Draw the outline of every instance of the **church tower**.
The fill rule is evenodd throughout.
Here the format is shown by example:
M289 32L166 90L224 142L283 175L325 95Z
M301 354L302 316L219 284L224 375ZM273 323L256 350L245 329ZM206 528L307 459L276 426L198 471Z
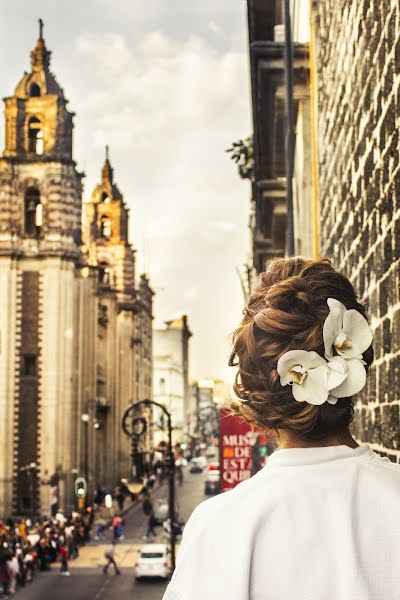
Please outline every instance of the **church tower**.
M70 473L74 466L66 449L72 446L72 422L76 415L75 365L76 357L74 346L77 328L77 289L81 257L82 174L77 171L72 152L73 118L63 91L50 70L50 55L43 37L43 24L40 20L39 38L31 54L31 69L23 75L12 96L5 98L5 147L0 163L0 412L0 437L3 445L0 460L0 478L4 484L0 493L0 513L35 514L41 507L48 512L50 488L49 483L56 473Z
M120 301L132 299L135 293L135 264L134 251L129 242L129 210L126 206L121 193L114 180L113 169L110 162L108 146L106 146L106 153L105 160L101 173L101 182L95 188L92 194L91 201L85 204L85 219L83 239L85 252L87 252L89 264L95 265L99 268L105 283L112 289L117 292Z

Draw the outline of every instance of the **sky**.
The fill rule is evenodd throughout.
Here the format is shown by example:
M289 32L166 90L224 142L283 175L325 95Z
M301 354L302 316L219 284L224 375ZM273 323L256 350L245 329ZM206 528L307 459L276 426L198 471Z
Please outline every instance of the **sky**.
M246 14L246 3L242 0L73 0L67 3L58 0L1 0L0 48L3 59L0 74L1 97L11 96L24 71L30 68L29 55L38 37L38 17L44 20L44 38L52 55L51 68L76 114L74 136L74 158L86 175L84 199L88 199L100 176L105 144L109 145L115 180L123 194L131 214L131 240L137 252L137 274L147 271L155 294L155 325L187 313L193 335L191 339L190 374L193 379L210 376L232 380L232 369L227 367L231 334L238 324L243 306L243 298L236 268L244 264L250 248L248 225L250 189L248 182L240 179L235 165L224 151L232 142L250 134L251 123ZM2 118L0 136L4 140L4 124Z

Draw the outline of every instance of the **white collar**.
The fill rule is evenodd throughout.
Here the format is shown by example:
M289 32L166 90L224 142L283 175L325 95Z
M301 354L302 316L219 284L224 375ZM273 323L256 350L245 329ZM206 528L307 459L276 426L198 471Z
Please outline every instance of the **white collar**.
M341 445L321 447L299 448L289 448L279 449L272 453L269 457L265 468L279 466L312 465L334 461L347 458L357 458L368 454L373 455L374 453L367 444L363 444L354 449L346 445Z

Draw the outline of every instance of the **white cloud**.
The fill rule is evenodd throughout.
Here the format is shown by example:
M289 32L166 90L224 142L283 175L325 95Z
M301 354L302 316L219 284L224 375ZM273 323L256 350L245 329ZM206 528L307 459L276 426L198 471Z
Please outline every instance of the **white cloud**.
M75 40L74 59L79 63L82 87L79 103L74 103L78 115L76 147L82 159L98 155L106 143L110 144L111 160L115 170L115 177L131 209L134 243L139 249L138 264L145 263L141 248L143 234L146 239L146 258L154 288L163 290L156 296L156 319L163 322L181 312L189 312L189 322L194 334L192 341L192 375L199 376L209 373L224 376L228 352L228 334L236 327L242 307L242 296L234 266L242 263L248 248L247 220L249 187L239 179L235 166L224 151L236 139L250 132L247 56L245 45L240 52L236 47L220 50L198 35L189 35L183 40L173 39L158 29L133 40L119 33L83 33ZM89 196L101 165L89 158L88 180L85 187Z
M214 33L219 34L223 33L223 30L215 21L211 20L208 24L208 29Z

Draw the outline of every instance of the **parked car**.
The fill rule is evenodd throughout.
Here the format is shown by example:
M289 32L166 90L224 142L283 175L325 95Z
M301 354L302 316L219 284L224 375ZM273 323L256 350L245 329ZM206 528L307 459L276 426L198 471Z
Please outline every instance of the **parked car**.
M168 518L168 503L167 499L163 498L158 498L160 499L155 500L153 504L154 510L155 525L162 525L164 521Z
M200 462L198 463L202 464L203 468L206 468L208 464L207 458L203 455L199 456L194 458Z
M171 569L169 553L167 544L146 544L141 547L135 566L135 575L136 579L148 577L160 577L166 579L171 575Z
M215 469L207 471L207 476L205 482L205 494L210 495L219 493L220 489L220 471Z
M213 446L209 446L207 449L205 454L207 458L217 458L218 451L217 447Z
M189 464L189 469L190 473L200 473L202 472L204 468L204 464L202 460L200 459L203 457L195 457L194 459L193 457Z

